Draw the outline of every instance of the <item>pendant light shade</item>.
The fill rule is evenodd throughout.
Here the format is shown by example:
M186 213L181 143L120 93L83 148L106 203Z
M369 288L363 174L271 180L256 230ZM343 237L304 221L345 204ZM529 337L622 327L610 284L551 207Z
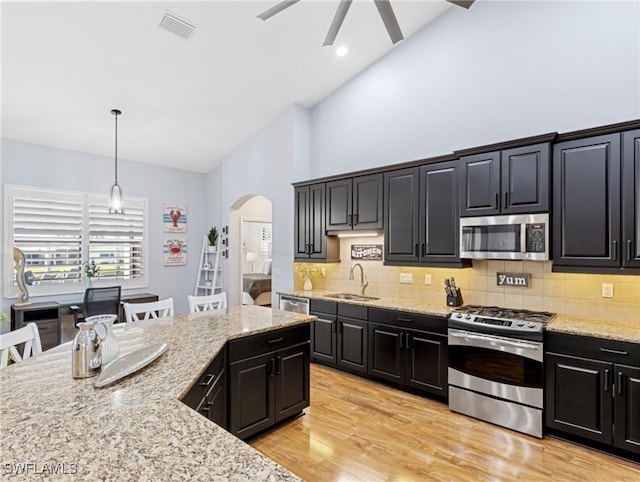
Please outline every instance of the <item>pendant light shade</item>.
M121 110L114 109L110 111L115 117L115 182L111 187L109 201L109 214L124 214L124 207L122 189L118 183L117 146L117 138L118 130L117 121L118 117L121 113Z

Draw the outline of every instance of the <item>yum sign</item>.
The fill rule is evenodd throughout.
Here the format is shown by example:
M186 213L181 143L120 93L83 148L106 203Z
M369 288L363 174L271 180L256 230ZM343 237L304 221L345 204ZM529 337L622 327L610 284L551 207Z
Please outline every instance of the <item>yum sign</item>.
M530 285L530 273L501 273L496 273L497 279L497 286L501 286L522 287L528 288Z

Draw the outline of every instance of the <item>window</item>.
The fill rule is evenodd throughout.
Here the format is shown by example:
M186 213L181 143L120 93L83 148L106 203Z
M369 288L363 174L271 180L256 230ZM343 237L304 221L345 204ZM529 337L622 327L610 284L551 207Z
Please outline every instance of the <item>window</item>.
M261 258L266 259L271 258L272 238L272 228L271 224L261 226L260 231L260 252Z
M107 213L108 200L107 196L7 185L5 189L5 251L11 253L14 246L24 251L26 263L25 269L32 281L29 291L32 296L80 292L84 290L82 260L94 261L100 270L94 281L95 286L117 284L125 288L137 288L147 286L146 260L147 256L147 199L127 198L125 215L111 215ZM16 292L13 263L9 263L5 272L5 296L14 296Z

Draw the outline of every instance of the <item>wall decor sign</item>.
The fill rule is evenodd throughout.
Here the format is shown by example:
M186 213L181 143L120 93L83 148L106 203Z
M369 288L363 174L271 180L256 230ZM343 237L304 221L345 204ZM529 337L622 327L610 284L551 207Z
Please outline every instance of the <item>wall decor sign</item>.
M351 245L351 259L362 260L382 260L383 249L383 245L373 245L369 244L365 245L355 245Z
M168 204L163 204L163 231L166 233L185 233L187 230L187 209L186 205Z
M163 250L164 266L185 266L187 263L187 242L186 238L165 239Z
M530 279L531 275L528 273L505 273L497 272L496 275L497 286L523 287L528 288L530 287Z

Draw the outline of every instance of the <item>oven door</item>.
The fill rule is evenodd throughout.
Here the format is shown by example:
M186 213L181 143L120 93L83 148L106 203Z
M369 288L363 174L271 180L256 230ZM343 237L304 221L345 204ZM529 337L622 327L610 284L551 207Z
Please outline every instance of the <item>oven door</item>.
M449 385L458 387L538 408L543 408L543 343L528 341L449 328L448 333L449 357L448 380Z

